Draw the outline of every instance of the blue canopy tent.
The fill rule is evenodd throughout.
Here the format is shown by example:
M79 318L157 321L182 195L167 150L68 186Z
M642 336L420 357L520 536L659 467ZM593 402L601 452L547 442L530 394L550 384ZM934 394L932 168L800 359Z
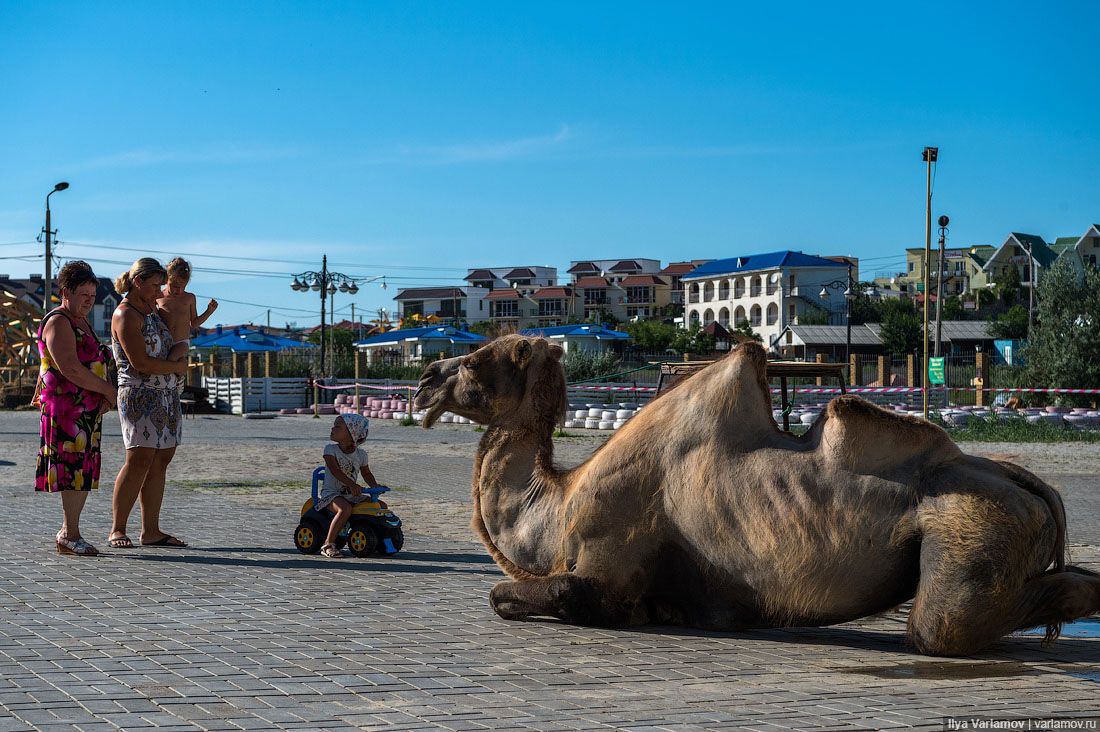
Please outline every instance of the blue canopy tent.
M235 352L264 352L281 351L289 348L316 347L316 345L267 333L260 329L256 330L249 328L236 328L226 331L219 325L215 330L192 339L191 348L198 349L225 348Z
M455 356L468 354L488 340L486 337L450 326L432 326L428 327L399 329L385 332L354 342L357 348L368 353L368 363L373 363L380 358L404 362L433 358L442 354Z

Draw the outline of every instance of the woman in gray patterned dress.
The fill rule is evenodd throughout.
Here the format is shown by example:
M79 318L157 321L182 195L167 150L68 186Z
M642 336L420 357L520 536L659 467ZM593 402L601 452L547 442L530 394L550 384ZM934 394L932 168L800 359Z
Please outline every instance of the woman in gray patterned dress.
M135 501L140 497L142 521L140 540L143 545L182 546L186 544L160 529L159 521L167 468L181 439L181 417L177 386L186 373L186 344L174 344L167 327L156 311L156 301L166 280L166 271L154 258L141 258L115 281L115 289L126 296L112 317L112 345L118 369L118 406L126 455L125 463L116 479L113 500L113 522L108 544L113 548L129 548L134 545L127 535L127 522Z

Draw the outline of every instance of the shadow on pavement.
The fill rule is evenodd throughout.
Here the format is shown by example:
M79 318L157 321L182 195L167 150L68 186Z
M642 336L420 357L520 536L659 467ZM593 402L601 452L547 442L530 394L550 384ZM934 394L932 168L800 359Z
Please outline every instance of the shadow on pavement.
M422 552L403 550L395 555L380 558L397 561L448 562L494 565L494 561L488 555L473 553L458 553ZM293 548L281 547L188 547L186 551L193 551L215 553L239 553L281 555L289 557L305 556Z
M230 548L218 550L229 554L258 552L286 556L284 560L253 558L243 556L212 556L210 548L199 550L188 547L176 550L155 552L139 551L115 551L101 553L102 558L124 558L145 561L219 566L254 567L273 569L376 571L416 574L449 573L495 576L500 574L491 562L482 562L479 557L477 563L487 565L483 568L465 568L450 566L441 563L471 561L463 558L475 555L463 555L402 553L391 557L380 555L363 559L347 556L343 559L329 559L315 558L300 554L295 549L274 549ZM428 564L424 562L439 562L439 564Z

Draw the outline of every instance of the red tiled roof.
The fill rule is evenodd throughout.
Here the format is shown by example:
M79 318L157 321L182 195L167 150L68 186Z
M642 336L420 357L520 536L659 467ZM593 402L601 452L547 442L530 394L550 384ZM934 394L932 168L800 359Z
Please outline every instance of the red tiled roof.
M465 281L482 280L491 280L495 279L491 271L484 269L477 269L470 272L464 279Z
M605 288L609 287L609 283L605 278L597 277L581 277L575 284L576 287L591 289Z
M669 275L679 275L688 273L698 266L698 262L678 262L674 263L671 263L663 269L661 270L660 274Z
M625 278L621 283L622 286L662 285L666 284L661 278L654 275L633 275Z
M516 290L509 288L503 289L494 290L486 295L484 299L488 300L519 299L520 295Z
M556 298L569 297L571 293L568 287L553 286L555 287L544 287L537 290L532 297L535 299Z
M526 278L530 278L535 276L533 271L528 268L515 268L506 274L503 279L509 280L511 279Z
M584 272L595 272L599 271L597 266L591 262L578 262L572 267L568 271L569 274L574 274Z
M614 265L610 270L612 272L632 272L640 270L641 266L636 261L630 260L623 260Z

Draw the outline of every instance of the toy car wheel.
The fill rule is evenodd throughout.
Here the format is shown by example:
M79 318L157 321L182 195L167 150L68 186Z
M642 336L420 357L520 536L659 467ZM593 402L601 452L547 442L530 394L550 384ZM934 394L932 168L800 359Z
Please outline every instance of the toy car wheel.
M309 520L303 520L296 528L294 534L294 542L297 549L304 554L315 554L319 552L323 544L324 536L320 526L316 522Z
M394 554L398 552L402 549L404 540L401 528L386 528L379 531L378 542L378 552L384 554Z
M377 550L378 543L378 539L374 532L369 526L362 525L352 526L347 538L347 545L353 555L360 558L368 556Z

